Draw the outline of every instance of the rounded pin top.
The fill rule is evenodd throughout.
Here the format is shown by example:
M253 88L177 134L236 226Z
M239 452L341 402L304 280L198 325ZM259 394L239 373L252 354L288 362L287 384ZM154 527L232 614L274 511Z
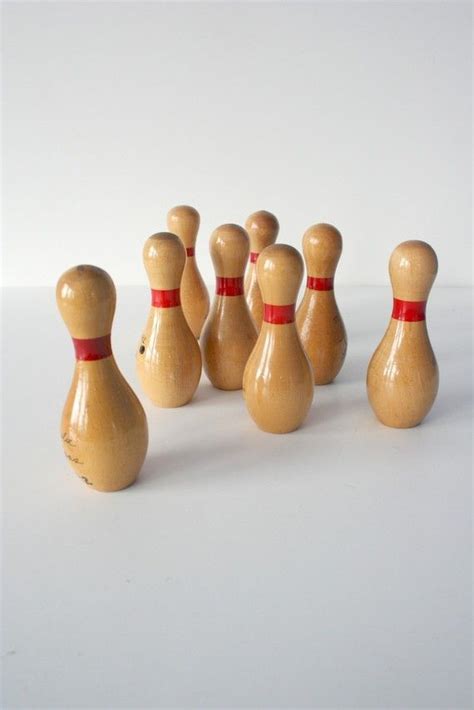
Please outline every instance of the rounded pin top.
M171 208L167 215L167 226L171 233L178 235L186 248L194 247L196 240L200 224L200 216L198 211L193 207L185 205L181 205Z
M398 245L392 253L389 262L389 271L394 297L401 300L412 301L426 301L436 276L438 268L438 263L436 253L428 243L418 240L409 240Z
M162 232L153 235L146 240L143 250L143 261L149 280L152 289L161 290L174 290L180 287L181 279L184 268L186 257L185 249L179 237L174 234L167 232Z
M309 227L304 233L302 243L304 256L309 276L324 278L333 278L342 252L342 237L340 233L333 225L321 223Z
M249 254L249 239L247 233L241 226L234 224L225 224L216 228L211 235L210 240L210 251L215 270L216 276L220 277L235 278L242 277L244 273Z
M303 260L298 250L291 246L283 244L276 244L268 247L262 252L257 262L257 276L264 303L274 305L290 305L295 303L302 279L304 269Z
M245 228L248 233L250 241L250 248L252 252L259 253L265 248L276 241L279 231L279 223L275 215L265 210L261 210L251 214L247 219L245 223Z
M89 265L79 265L68 270L59 279L56 289L56 300L61 315L72 337L78 339L89 339L98 338L110 334L116 303L116 292L114 284L108 273L98 267Z

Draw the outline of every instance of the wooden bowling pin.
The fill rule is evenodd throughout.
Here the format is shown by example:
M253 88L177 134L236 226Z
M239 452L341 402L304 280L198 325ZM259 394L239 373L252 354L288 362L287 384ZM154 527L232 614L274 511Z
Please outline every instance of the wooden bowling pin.
M261 254L257 263L258 280L264 302L262 327L258 339L245 368L243 389L247 407L256 424L265 431L273 433L286 433L297 429L306 418L312 402L314 390L312 367L300 341L295 324L295 303L303 275L303 261L298 251L290 246L280 244L267 247Z
M249 240L246 231L240 226L233 224L219 226L212 234L210 240L210 249L216 275L216 294L207 320L202 333L201 342L204 369L211 383L219 389L228 390L241 389L244 369L257 338L257 332L244 297L243 275L249 252Z
M201 355L199 345L184 316L180 301L180 283L186 259L185 249L181 241L176 235L168 233L159 233L152 236L146 241L143 251L143 259L151 287L151 307L146 325L139 346L136 357L138 375L142 388L155 405L163 407L179 407L190 401L198 385L201 374Z
M192 207L183 205L172 208L167 214L167 225L170 232L179 236L186 250L186 259L181 282L181 299L184 315L195 337L199 338L209 310L210 301L208 292L197 265L195 254L195 246L200 223L200 214Z
M367 390L370 403L379 420L385 425L398 428L408 428L418 425L431 409L437 394L439 379L438 368L428 335L425 318L426 302L437 273L437 257L431 246L423 241L414 240L401 243L390 256L389 269L394 298L392 316L386 332L369 363L367 375Z
M258 331L260 330L263 318L263 302L257 277L256 266L257 260L259 255L262 250L276 241L279 230L279 224L277 218L269 212L262 210L250 215L246 221L245 226L250 242L250 256L245 278L244 286L245 294L248 306L256 325Z
M87 485L101 491L115 491L127 487L135 481L145 458L148 442L148 431L145 413L139 401L119 370L111 350L110 336L116 301L116 291L112 280L108 274L97 266L81 265L66 271L58 281L56 295L59 311L72 337L76 356L76 364L72 383L62 415L61 434L64 451L73 469Z
M307 269L307 280L305 293L296 315L297 328L304 348L313 366L315 384L322 385L332 382L342 367L347 349L347 338L345 328L334 296L334 276L342 250L342 238L340 232L330 224L318 224L310 227L303 236L303 252Z

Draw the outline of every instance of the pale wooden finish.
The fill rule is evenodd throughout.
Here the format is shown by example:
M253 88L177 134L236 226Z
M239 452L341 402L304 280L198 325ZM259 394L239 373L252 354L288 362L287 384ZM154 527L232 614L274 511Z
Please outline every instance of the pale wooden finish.
M334 290L315 290L307 287L297 313L296 322L301 341L313 367L315 385L323 385L332 382L342 368L347 349L347 338L345 328L336 302ZM342 235L333 225L323 223L312 226L304 233L302 245L308 276L323 278L333 278L342 252Z
M197 341L185 319L181 305L165 308L152 306L136 353L137 372L143 390L155 405L163 407L178 407L190 402L196 390L201 376L201 352ZM181 241L176 235L168 233L158 233L149 238L144 245L143 259L151 288L159 290L170 290L179 289L186 258L185 250Z
M313 374L311 364L302 347L294 322L281 325L273 324L263 321L257 342L245 368L243 389L247 407L253 419L262 430L273 433L286 433L297 429L305 419L310 409L314 393ZM264 303L281 306L295 303L303 274L303 261L298 251L290 246L280 244L267 247L260 256L257 263L258 279Z
M148 442L148 431L145 413L139 401L117 367L114 356L94 361L76 361L73 379L63 412L61 424L61 437L65 454L75 472L90 486L101 491L115 491L127 487L136 480L145 458ZM110 334L116 303L116 293L112 279L105 271L93 266L83 265L71 269L64 273L58 281L56 293L58 308L72 337L81 339L98 338Z
M256 329L246 303L244 295L226 296L216 294L201 337L204 370L212 384L219 389L228 390L241 389L244 369L257 337ZM212 234L210 240L210 250L216 277L243 278L245 268L249 252L249 240L246 231L240 226L233 224L219 226Z
M259 254L268 246L272 244L276 241L279 230L279 224L277 218L271 213L264 210L260 210L251 214L247 219L245 224L245 228L249 236L251 253ZM245 295L249 309L259 332L263 318L263 301L258 283L256 267L257 263L248 262L245 278Z
M198 268L195 256L187 256L181 282L181 300L184 315L195 337L199 338L205 321L209 311L210 301L208 292ZM192 207L183 205L172 208L167 214L167 225L170 232L179 236L184 245L187 249L195 247L200 221L199 213Z
M391 318L387 331L369 363L367 375L367 390L370 403L379 420L385 425L398 428L406 428L418 425L431 409L437 395L439 379L438 368L429 338L425 320L416 322L408 322ZM391 255L389 269L394 298L406 301L426 301L437 273L437 257L431 246L424 242L415 240L401 243Z

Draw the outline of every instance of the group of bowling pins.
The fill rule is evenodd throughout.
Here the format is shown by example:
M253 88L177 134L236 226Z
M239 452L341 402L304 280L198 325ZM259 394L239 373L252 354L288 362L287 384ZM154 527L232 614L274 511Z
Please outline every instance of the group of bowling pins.
M348 337L334 296L334 276L343 247L340 231L328 224L313 225L304 234L302 244L307 273L306 289L298 311L295 304L305 268L299 250L276 242L280 226L275 216L263 210L250 215L243 228L235 224L220 225L210 236L210 251L216 275L216 291L212 304L196 263L195 246L201 218L193 207L178 206L168 212L168 231L155 234L144 243L143 258L151 289L151 307L136 353L138 379L144 392L157 407L179 407L190 402L199 384L202 366L213 386L223 390L243 389L246 406L257 426L269 433L287 433L299 428L307 415L313 399L314 386L332 383L344 363ZM134 482L144 462L148 444L148 428L144 409L119 370L112 353L110 336L116 301L115 287L109 275L97 266L81 265L64 272L57 285L57 305L73 340L76 358L74 377L62 415L61 432L63 447L73 469L89 486L104 491L120 490ZM389 267L394 299L390 324L367 369L367 390L371 406L382 423L397 428L416 427L430 410L438 390L438 368L427 332L425 317L426 301L437 272L437 256L430 246L420 240L401 243L391 255Z

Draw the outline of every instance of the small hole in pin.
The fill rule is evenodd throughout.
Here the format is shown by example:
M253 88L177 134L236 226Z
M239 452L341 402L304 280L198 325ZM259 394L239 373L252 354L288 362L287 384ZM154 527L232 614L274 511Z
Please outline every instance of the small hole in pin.
M139 353L142 354L145 352L145 346L143 345L141 345L139 349Z

